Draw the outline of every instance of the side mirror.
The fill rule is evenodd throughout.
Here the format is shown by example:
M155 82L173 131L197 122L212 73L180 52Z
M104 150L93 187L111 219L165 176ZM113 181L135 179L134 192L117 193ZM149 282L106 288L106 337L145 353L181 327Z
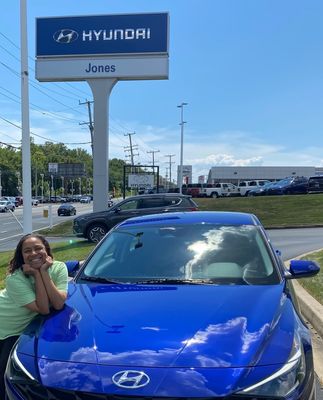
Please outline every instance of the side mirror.
M77 271L79 270L80 266L80 261L76 260L69 260L64 263L66 264L68 271L68 276L70 277L74 277Z
M320 267L318 263L316 261L306 260L291 260L289 270L285 275L286 280L287 279L295 279L314 276L320 271Z

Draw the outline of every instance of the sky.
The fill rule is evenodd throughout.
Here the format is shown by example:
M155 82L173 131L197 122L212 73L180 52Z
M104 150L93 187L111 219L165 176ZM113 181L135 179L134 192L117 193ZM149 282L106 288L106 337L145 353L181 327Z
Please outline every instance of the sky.
M91 153L88 110L84 102L93 98L87 82L38 82L35 78L35 21L37 17L120 14L127 13L168 12L170 20L169 43L169 79L163 80L119 81L112 90L109 105L109 158L118 158L129 161L129 132L136 148L134 162L149 166L154 161L160 168L160 174L164 176L172 169L172 175L176 180L176 169L180 162L181 117L179 105L183 102L188 103L183 109L183 164L193 166L193 181L197 182L199 175L207 175L212 166L323 166L323 2L319 0L85 0L26 0L27 8L30 120L31 135L36 144L64 142L68 148L82 147ZM21 139L20 70L20 1L11 0L3 7L0 16L0 142L19 147Z

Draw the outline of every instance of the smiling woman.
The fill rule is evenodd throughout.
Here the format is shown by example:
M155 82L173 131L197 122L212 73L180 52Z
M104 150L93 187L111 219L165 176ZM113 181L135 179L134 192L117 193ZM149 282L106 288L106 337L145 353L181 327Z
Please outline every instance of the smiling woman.
M0 292L0 398L5 399L5 387L3 378L8 357L12 347L24 329L37 314L47 315L52 308L58 310L63 308L66 299L67 287L67 269L65 264L61 262L53 260L52 252L48 242L43 236L36 234L27 234L21 238L17 246L13 257L9 263L8 272L5 283L5 289Z

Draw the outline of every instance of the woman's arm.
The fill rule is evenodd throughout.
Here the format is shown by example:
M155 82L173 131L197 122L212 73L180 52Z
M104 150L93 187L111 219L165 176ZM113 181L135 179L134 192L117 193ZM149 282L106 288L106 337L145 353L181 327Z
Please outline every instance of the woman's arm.
M50 302L54 309L58 310L62 309L65 303L67 297L67 293L63 291L58 290L55 285L51 279L47 268L46 270L42 269L41 270L41 277L44 285Z
M35 290L36 300L24 306L34 312L45 315L49 313L50 309L49 308L49 300L48 296L40 271L31 267L28 265L23 265L24 274L33 276L35 281Z
M57 288L51 278L48 272L48 269L52 266L53 262L53 260L49 257L47 257L46 262L41 266L40 271L41 277L49 299L50 303L53 307L54 309L58 310L62 309L65 303L67 297L67 293L58 289Z

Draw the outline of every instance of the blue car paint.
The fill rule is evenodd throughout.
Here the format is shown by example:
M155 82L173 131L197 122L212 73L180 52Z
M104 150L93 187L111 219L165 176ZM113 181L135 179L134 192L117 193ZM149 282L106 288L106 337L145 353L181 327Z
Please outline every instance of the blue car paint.
M72 281L69 286L69 297L65 308L47 318L34 321L20 340L17 352L20 359L30 372L45 386L63 389L128 396L132 394L137 396L204 397L226 396L260 381L278 370L289 359L295 328L299 332L307 358L311 356L310 336L307 328L296 312L284 279L277 285L229 286L205 285L187 286L183 285L89 284L76 284ZM165 218L173 218L172 223L214 222L214 218L221 224L245 224L260 225L256 217L241 213L196 213L175 213ZM118 387L111 380L115 373L130 369L142 370L151 377L149 385L132 391ZM162 224L162 218L149 216L135 219L144 224ZM290 400L299 399L298 392L290 395ZM120 225L133 224L133 220L124 222ZM37 350L37 359L33 358Z
M283 284L265 287L261 286L248 287L200 286L178 286L156 291L152 284L149 291L145 286L138 297L138 291L121 290L116 284L113 291L101 291L97 285L81 285L75 289L72 284L72 294L64 310L45 320L37 332L38 366L42 383L46 386L56 386L75 390L75 382L70 380L71 370L78 373L78 390L87 390L89 383L94 391L104 386L105 378L99 385L98 376L108 376L120 370L132 368L149 370L149 376L156 376L156 389L160 383L160 367L177 372L181 382L181 371L185 371L187 366L200 372L193 374L204 380L207 369L212 369L215 378L203 384L199 383L198 390L201 396L207 396L209 392L224 395L223 380L229 380L231 391L249 367L259 366L251 375L258 380L277 370L287 359L290 351L294 328L290 323L293 311L290 301L283 291ZM34 349L33 339L26 335L22 340L18 353L32 356ZM110 383L109 392L126 394L126 390L118 388ZM153 388L141 388L142 396ZM73 321L75 313L78 317ZM223 352L224 348L231 351Z

